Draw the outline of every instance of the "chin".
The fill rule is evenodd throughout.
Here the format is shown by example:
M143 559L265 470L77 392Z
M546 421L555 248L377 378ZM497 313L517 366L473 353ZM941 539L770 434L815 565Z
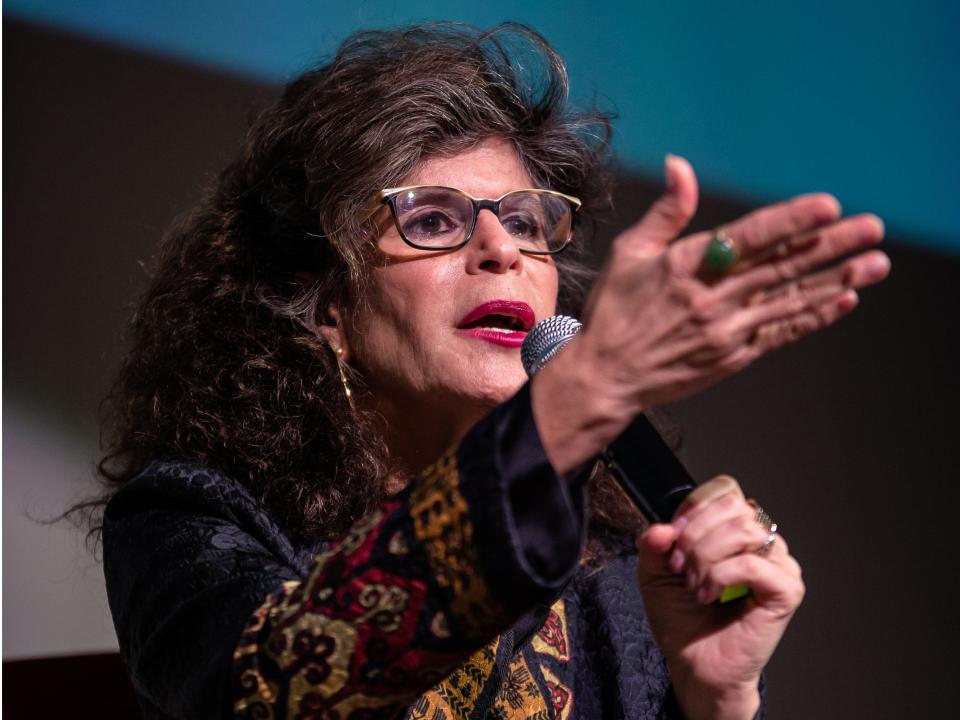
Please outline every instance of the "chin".
M526 381L525 375L521 375L514 378L508 379L501 377L481 387L475 387L473 392L467 393L475 402L488 408L504 403L515 395Z
M456 367L449 367L444 379L434 388L440 391L439 397L445 397L444 402L461 403L475 409L482 409L484 414L494 407L512 398L527 380L526 374L520 364L519 353L513 354L508 358L489 353L484 353L478 357L474 356L468 360L462 357L456 359Z

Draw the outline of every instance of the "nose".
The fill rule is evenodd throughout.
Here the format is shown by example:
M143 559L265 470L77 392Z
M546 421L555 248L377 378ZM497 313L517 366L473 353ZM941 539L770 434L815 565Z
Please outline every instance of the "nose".
M475 229L465 249L468 253L467 270L471 273L489 272L500 274L521 270L523 259L515 240L503 227L494 213L487 209L482 209L478 215Z

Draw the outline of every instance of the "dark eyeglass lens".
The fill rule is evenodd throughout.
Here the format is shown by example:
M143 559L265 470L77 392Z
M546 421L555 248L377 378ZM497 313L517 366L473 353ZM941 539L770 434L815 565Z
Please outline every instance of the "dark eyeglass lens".
M472 204L469 199L455 192L439 188L422 188L401 192L394 200L398 223L408 241L421 246L442 248L454 246L462 242L472 215Z

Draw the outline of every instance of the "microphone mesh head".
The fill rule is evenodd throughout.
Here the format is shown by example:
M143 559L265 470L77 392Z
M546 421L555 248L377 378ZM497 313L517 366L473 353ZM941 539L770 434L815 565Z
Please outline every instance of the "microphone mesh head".
M555 315L536 324L527 335L521 348L521 360L525 370L529 377L533 377L548 362L578 333L583 325L576 319L569 316Z

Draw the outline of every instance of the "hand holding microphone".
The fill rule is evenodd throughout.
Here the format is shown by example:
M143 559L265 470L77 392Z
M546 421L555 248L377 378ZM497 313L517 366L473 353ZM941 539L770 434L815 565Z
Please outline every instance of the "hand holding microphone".
M641 415L633 420L620 435L601 451L600 455L606 467L636 507L650 523L668 523L697 485L682 464L646 417ZM521 360L528 376L532 378L570 342L583 326L575 318L559 315L541 321L529 333L521 349ZM740 584L721 589L718 599L723 603L746 596L750 591L746 585ZM673 562L673 572L680 572L682 563Z
M669 522L682 502L696 486L693 479L645 416L639 415L606 447L600 453L601 458L633 503L650 522ZM521 349L521 359L528 376L532 378L570 342L583 326L575 318L558 315L539 322L528 334Z
M837 200L822 194L803 196L756 211L719 229L675 240L695 211L698 190L692 168L680 158L667 158L667 192L640 221L617 238L586 307L583 328L555 358L542 366L531 384L533 411L548 458L559 473L567 473L602 454L614 471L638 482L624 482L625 489L654 523L638 538L640 585L652 627L667 658L679 702L689 717L750 717L756 708L758 678L804 594L799 567L766 519L748 504L734 480L720 477L697 487L642 416L645 409L682 399L743 368L766 353L836 321L857 306L856 290L884 279L890 267L885 255L871 248L883 237L883 226L874 215L841 218ZM748 583L753 594L734 607L714 606L724 587Z
M753 716L759 701L757 686L759 676L804 594L799 567L776 532L776 525L755 505L749 505L734 478L722 476L698 486L649 421L640 414L599 455L630 499L652 524L638 538L638 579L651 626L669 665L677 696L689 716ZM573 317L555 316L540 322L527 336L520 354L525 369L530 378L545 370L582 328ZM741 598L736 611L715 607Z

